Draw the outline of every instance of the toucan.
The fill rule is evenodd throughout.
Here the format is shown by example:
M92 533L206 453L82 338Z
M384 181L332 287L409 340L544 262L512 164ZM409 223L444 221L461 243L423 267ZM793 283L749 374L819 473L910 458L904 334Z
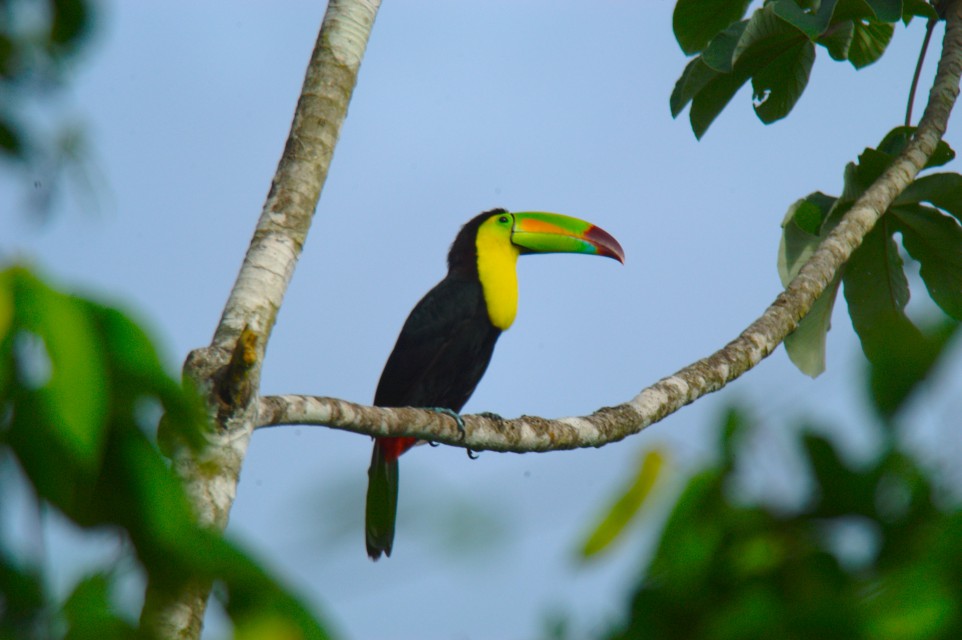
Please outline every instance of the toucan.
M613 236L591 223L570 216L541 212L509 212L501 208L476 215L462 227L448 251L448 274L418 302L406 320L381 375L374 398L374 406L432 408L457 415L471 395L488 367L498 336L513 324L518 305L517 258L524 254L562 252L605 256L624 262L624 250ZM366 509L366 548L371 559L391 554L395 530L398 490L398 457L417 443L414 437L376 438L370 467Z

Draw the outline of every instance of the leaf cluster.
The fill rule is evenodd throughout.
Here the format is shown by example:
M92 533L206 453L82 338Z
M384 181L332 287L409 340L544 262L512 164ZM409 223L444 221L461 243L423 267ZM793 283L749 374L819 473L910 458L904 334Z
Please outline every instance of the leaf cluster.
M879 410L889 416L936 361L943 344L953 335L962 313L962 176L952 172L930 173L915 180L896 200L866 237L793 334L785 342L787 352L795 364L808 375L817 376L825 367L825 339L838 289L842 284L850 316L867 358L873 365L872 387ZM855 163L846 166L843 194L835 197L817 191L794 203L784 218L778 265L781 279L786 285L864 190L886 170L911 137L913 128L899 127L887 134L877 148L866 148ZM920 265L920 277L935 306L944 313L932 326L919 327L905 314L911 291L899 245ZM940 167L955 157L954 150L941 141L926 168Z
M164 593L175 594L189 583L221 583L221 598L239 633L251 627L290 631L296 637L328 637L325 631L300 603L220 533L198 525L184 491L154 443L158 417L163 412L166 431L196 448L203 447L206 417L196 396L167 375L146 333L120 311L89 300L56 291L22 266L0 271L0 459L15 459L41 502L56 509L80 527L116 530L128 538L150 582ZM141 635L133 624L110 606L111 573L98 572L81 581L63 605L53 603L46 587L46 567L26 564L5 552L0 539L0 637L69 637L127 638Z
M895 22L909 22L913 16L936 18L934 7L921 0L767 0L746 19L750 0L678 0L673 15L673 28L677 41L686 55L694 55L674 87L670 100L671 113L675 118L690 104L689 118L694 134L700 138L741 87L751 79L754 110L763 123L773 123L789 114L806 87L816 55L816 45L825 48L833 60L850 62L857 70L880 59L893 35Z
M736 469L736 452L750 425L743 414L733 410L725 417L720 461L693 475L672 511L651 565L633 593L625 620L604 636L609 639L648 638L750 639L755 638L921 639L962 637L962 611L957 588L962 577L962 504L946 505L928 470L894 445L886 448L867 464L849 465L829 441L811 431L802 431L798 441L815 487L803 508L792 510L736 499L732 490Z

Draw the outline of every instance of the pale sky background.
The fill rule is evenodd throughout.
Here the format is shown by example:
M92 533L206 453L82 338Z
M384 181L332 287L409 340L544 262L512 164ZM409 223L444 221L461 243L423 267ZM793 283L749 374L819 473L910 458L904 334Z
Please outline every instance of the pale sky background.
M386 2L379 15L314 224L267 352L262 393L310 393L369 403L384 361L410 308L444 273L447 248L462 223L484 209L547 210L583 217L615 234L627 252L626 265L574 255L525 257L520 261L521 303L516 324L501 338L491 366L465 411L554 416L578 415L629 399L643 387L724 345L763 311L780 290L775 261L783 213L794 200L816 190L839 194L844 165L900 122L923 30L922 21L901 27L882 62L858 73L819 50L809 87L790 117L768 128L756 120L746 86L698 143L684 116L672 121L667 99L686 62L671 34L672 2L422 1ZM802 488L780 470L800 471L779 433L802 416L831 424L864 422L865 400L853 376L864 364L840 295L826 374L813 381L794 370L781 349L744 378L629 440L597 450L534 455L484 453L472 463L461 449L422 447L403 457L399 522L393 558L371 563L364 552L362 520L371 442L366 437L314 427L284 427L254 434L227 532L328 618L343 638L528 639L540 636L547 619L565 615L578 636L612 621L622 610L660 519L649 516L611 555L582 566L574 554L588 526L632 474L640 454L656 446L670 452L674 482L713 449L716 417L732 403L746 403L766 425L747 484L791 496ZM323 2L212 2L105 2L94 40L59 110L85 125L95 191L65 189L51 222L43 227L23 209L27 189L6 171L0 177L0 259L27 258L61 285L119 304L147 323L174 372L189 350L209 342L270 184L324 9ZM110 537L86 544L50 517L41 548L62 572L60 588L114 549ZM935 430L958 418L958 374L922 413ZM24 549L38 549L31 526L6 517L7 534ZM839 434L851 452L865 451L866 431L854 428ZM921 84L924 101L940 46L939 28ZM959 459L957 430L941 444L943 454ZM224 634L215 611L206 637Z

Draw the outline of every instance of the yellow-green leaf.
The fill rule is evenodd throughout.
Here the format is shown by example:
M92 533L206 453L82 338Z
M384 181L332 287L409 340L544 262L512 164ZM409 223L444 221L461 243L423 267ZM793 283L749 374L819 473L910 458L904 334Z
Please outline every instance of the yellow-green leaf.
M655 449L645 453L637 473L628 487L607 510L607 512L583 544L580 553L586 559L596 555L611 545L630 523L645 502L662 471L666 463L666 456L662 451Z

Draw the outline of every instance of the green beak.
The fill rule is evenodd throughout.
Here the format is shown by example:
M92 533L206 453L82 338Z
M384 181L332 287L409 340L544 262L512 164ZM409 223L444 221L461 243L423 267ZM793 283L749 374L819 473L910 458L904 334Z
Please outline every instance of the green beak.
M511 242L522 249L522 253L553 253L560 252L589 254L609 257L624 263L624 251L616 239L601 228L589 222L576 218L559 214L543 212L521 212L512 214L514 219L511 235Z

